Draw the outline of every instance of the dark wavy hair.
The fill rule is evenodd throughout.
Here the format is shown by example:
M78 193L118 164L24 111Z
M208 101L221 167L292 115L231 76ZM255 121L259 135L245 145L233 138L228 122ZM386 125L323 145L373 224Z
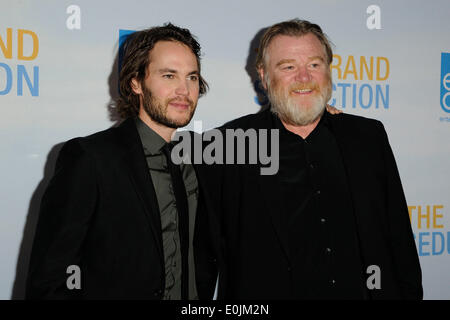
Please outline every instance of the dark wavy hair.
M196 58L200 75L200 63L201 47L197 41L188 29L181 28L169 23L162 26L155 27L135 32L129 35L120 49L120 53L122 57L122 64L119 76L119 88L120 96L116 104L116 110L119 116L123 119L135 116L139 113L140 102L139 101L139 96L134 93L131 86L131 80L135 78L142 84L146 76L146 71L149 64L149 54L158 41L173 41L182 43L191 49ZM201 96L207 92L208 85L201 75L199 77L199 95Z
M330 41L319 25L310 22L305 20L293 19L292 20L284 21L273 25L266 30L260 41L255 65L257 69L264 68L265 66L265 59L267 48L274 37L278 35L297 36L299 37L310 33L315 35L324 47L327 57L327 62L329 66L332 61L333 55Z

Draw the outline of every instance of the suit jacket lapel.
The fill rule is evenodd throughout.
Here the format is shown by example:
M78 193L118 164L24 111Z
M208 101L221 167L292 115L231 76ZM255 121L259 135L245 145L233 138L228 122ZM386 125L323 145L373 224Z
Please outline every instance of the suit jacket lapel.
M147 217L160 255L161 261L164 261L164 256L163 252L161 224L160 212L157 199L156 194L148 167L146 161L141 141L133 119L131 118L123 122L118 128L117 135L126 150L123 159L124 166L128 168L129 176L132 183L138 196L142 202Z
M204 214L209 217L208 221L209 223L208 227L211 229L210 232L217 236L211 237L212 244L216 253L220 253L220 230L217 211L214 201L217 201L217 199L212 199L212 195L206 196L205 195L208 191L208 185L205 178L209 173L205 168L206 165L197 165L193 164L194 171L195 171L198 183L199 193L198 203L196 217L196 221L200 214ZM199 212L203 207L199 205L202 200L204 204L204 208L205 212L199 213ZM221 186L213 186L218 188ZM195 237L195 231L194 234Z
M356 169L360 167L359 161L355 152L355 144L354 137L352 137L350 132L348 132L344 123L338 119L339 115L331 116L327 115L329 122L331 125L331 130L335 137L339 147L344 165L346 173L348 180L350 192L353 200L352 202L355 203L354 191L359 191L355 187L355 185L358 185L359 175ZM348 168L353 168L353 170L349 170Z
M279 181L278 174L272 175L261 175L258 167L257 173L260 191L266 204L267 212L269 215L283 251L288 261L290 261L288 231L288 223L285 212L284 204ZM265 111L265 115L262 119L261 127L265 129L272 129L272 116L270 111ZM268 141L270 141L270 135L268 135Z
M361 160L358 156L358 152L362 152L358 146L358 143L348 130L344 122L339 119L340 115L335 115L333 116L328 116L331 125L331 129L335 137L341 152L342 159L345 169L353 211L353 215L356 226L356 235L358 239L359 247L364 246L363 241L365 233L361 231L364 230L362 226L364 222L364 217L362 216L366 212L367 200L360 182L363 176L359 170ZM362 250L360 253L363 265L365 265L365 258ZM348 169L352 167L352 171Z

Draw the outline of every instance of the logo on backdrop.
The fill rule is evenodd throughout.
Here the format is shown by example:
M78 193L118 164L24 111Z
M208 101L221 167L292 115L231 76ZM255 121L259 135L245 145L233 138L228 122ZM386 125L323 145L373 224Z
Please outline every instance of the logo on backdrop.
M434 256L450 254L450 230L445 230L444 217L444 205L415 205L413 206L408 206L409 215L412 227L418 231L414 235L419 256Z
M442 52L441 55L441 66L440 89L440 105L443 111L450 114L450 53L446 53ZM450 122L450 117L448 116L446 117L441 117L440 120Z
M376 56L368 56L344 55L334 54L331 66L331 70L333 78L333 96L330 102L331 105L344 108L361 109L389 109L390 86L388 82L390 73L390 63L388 57Z
M38 57L39 51L39 38L37 34L31 30L7 28L0 31L0 96L12 94L19 96L29 95L34 96L39 96L39 66L33 64L34 60ZM24 90L25 85L29 90Z

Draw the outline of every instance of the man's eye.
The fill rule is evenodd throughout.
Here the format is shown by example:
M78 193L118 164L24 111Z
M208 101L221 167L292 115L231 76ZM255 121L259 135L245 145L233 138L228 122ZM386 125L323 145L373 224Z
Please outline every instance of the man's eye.
M284 66L283 69L284 70L293 70L294 68L294 66L290 65L286 65L288 66Z
M167 74L163 75L163 77L169 79L173 79L174 77L174 75L172 74Z
M192 75L188 77L190 78L189 79L193 81L198 81L199 77L196 75Z

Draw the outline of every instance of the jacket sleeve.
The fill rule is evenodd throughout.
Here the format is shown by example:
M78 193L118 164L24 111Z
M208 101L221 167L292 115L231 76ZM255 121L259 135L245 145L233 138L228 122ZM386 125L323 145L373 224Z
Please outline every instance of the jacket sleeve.
M54 174L43 196L30 260L30 265L27 282L26 299L70 299L79 297L81 290L74 289L69 290L66 283L72 273L67 273L67 268L73 264L81 268L81 287L83 282L82 254L83 241L87 233L91 218L95 210L97 194L96 178L93 160L81 145L79 139L73 139L64 145L58 157Z
M396 162L385 131L383 125L381 124L380 132L381 131L384 161L386 170L387 180L387 211L389 222L389 228L390 242L393 254L393 260L395 272L398 280L402 298L407 299L423 299L422 279L421 270L408 212L407 204L401 182Z

